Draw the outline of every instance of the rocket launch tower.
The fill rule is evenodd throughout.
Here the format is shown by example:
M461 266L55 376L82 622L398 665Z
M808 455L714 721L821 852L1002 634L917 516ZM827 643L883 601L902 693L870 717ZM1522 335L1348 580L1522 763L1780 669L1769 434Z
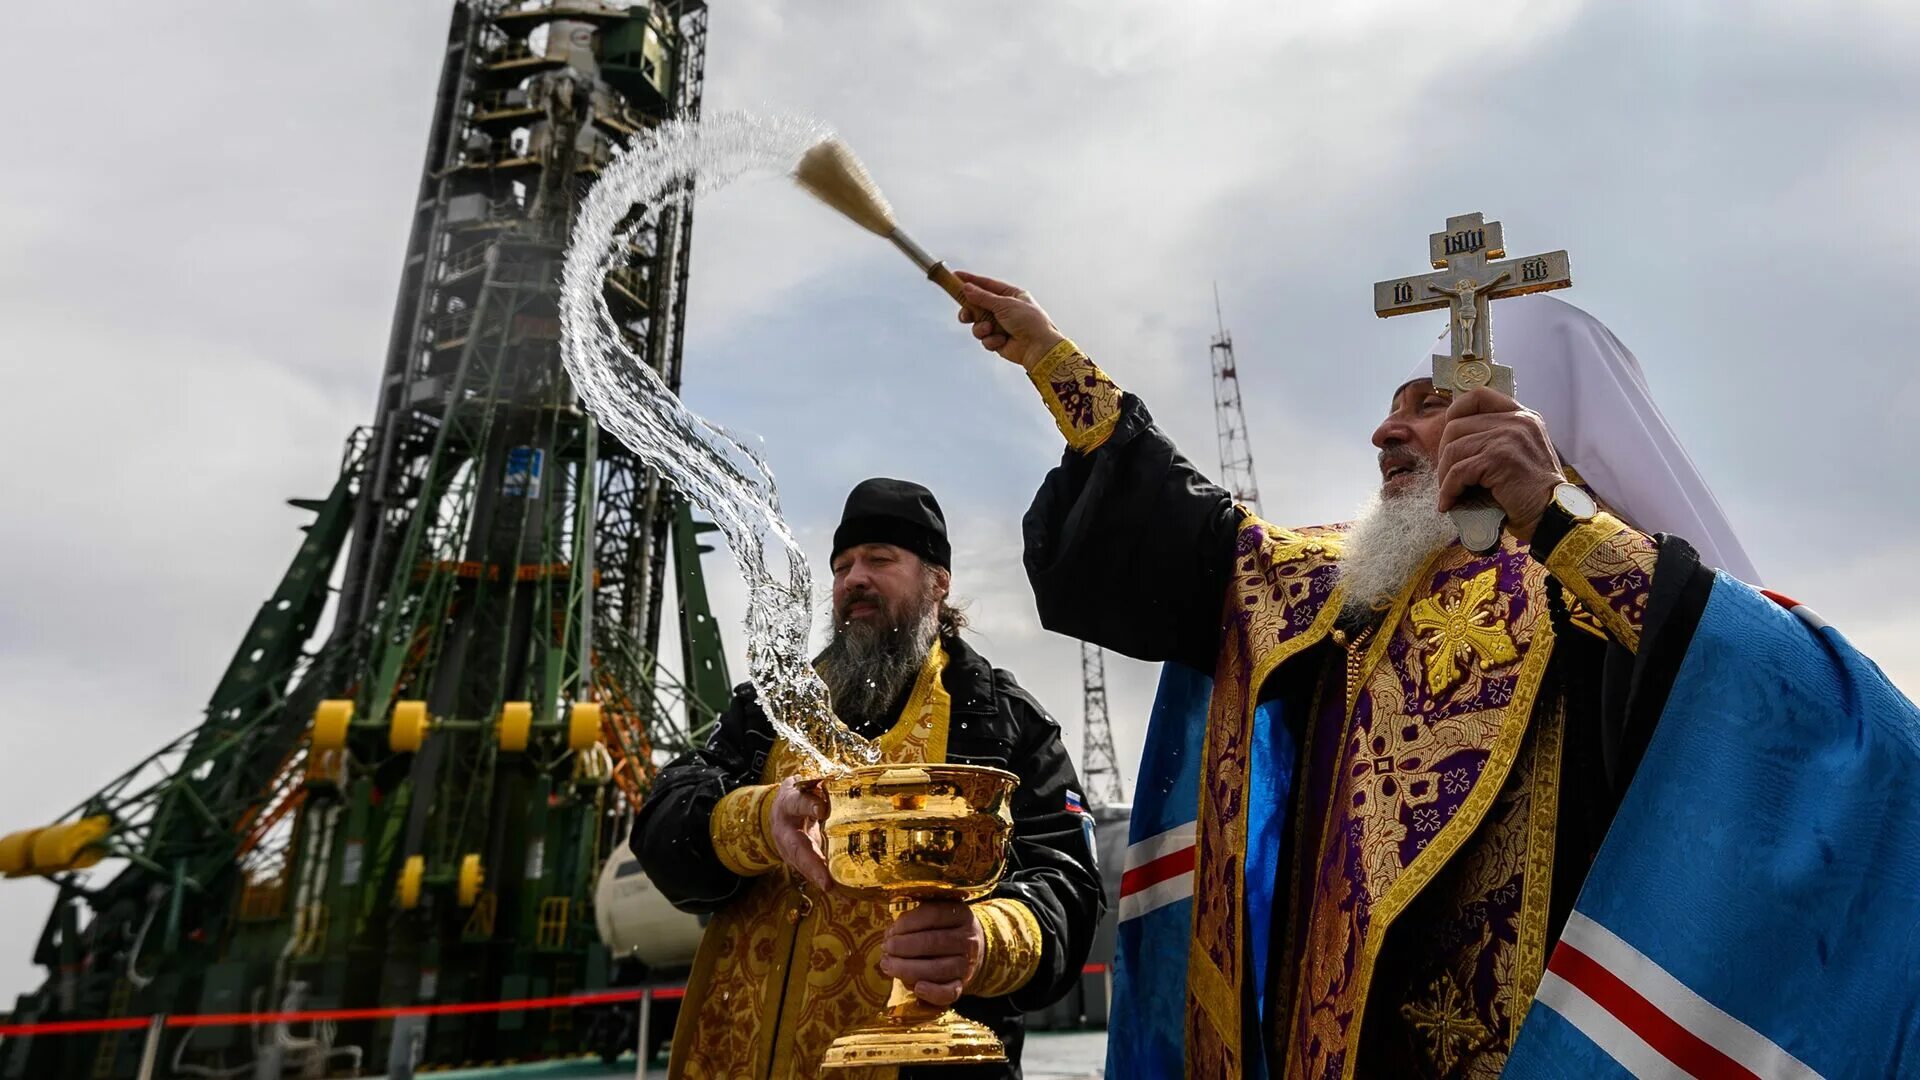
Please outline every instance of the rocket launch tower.
M706 16L703 0L620 6L595 0L456 0L374 416L349 438L332 491L293 503L313 513L286 572L244 635L200 722L52 824L0 837L0 873L50 877L60 892L33 959L49 973L42 989L19 999L15 1022L494 1001L562 996L608 985L613 961L594 933L593 880L663 756L690 745L729 696L727 670L700 576L698 527L683 504L582 411L558 356L560 263L577 202L618 143L670 116L700 112ZM168 1029L157 1075L313 1076L386 1067L394 1020ZM605 296L636 352L679 388L692 213L689 201L640 210L626 265L608 276ZM560 1009L432 1017L419 1049L426 1064L524 1060L581 1052L586 1013ZM0 1077L134 1077L142 1032L12 1038L0 1050ZM676 671L656 660L669 626L678 638Z

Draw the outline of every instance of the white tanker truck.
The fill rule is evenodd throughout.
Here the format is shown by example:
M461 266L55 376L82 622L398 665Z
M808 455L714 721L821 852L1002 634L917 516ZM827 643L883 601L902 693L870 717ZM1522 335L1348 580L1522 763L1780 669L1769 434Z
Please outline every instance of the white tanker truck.
M630 849L624 843L603 867L596 887L595 910L599 937L618 961L638 964L657 979L664 973L683 973L690 967L703 931L703 921L697 916L676 909L648 879Z
M647 877L624 838L610 859L603 866L596 886L594 911L599 938L611 954L615 965L614 984L619 987L679 987L685 982L704 930L704 919L676 909ZM592 1047L609 1063L637 1042L637 1011L623 1006L600 1015L591 1039ZM656 1000L651 1007L647 1051L650 1059L670 1040L680 1003L678 998Z

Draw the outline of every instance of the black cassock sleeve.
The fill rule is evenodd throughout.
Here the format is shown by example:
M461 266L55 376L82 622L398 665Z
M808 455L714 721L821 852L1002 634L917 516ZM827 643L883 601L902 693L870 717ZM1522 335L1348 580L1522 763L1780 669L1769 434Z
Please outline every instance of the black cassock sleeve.
M1650 741L1713 588L1714 572L1702 563L1696 550L1685 539L1667 534L1655 534L1659 550L1645 616L1642 622L1640 647L1632 657L1624 707L1616 712L1616 726L1608 732L1609 756L1607 767L1622 798Z
M1549 907L1548 948L1557 942L1651 738L1713 585L1713 575L1683 538L1658 534L1659 550L1637 653L1611 640L1599 641L1566 625L1564 603L1555 604L1554 669L1562 681L1562 700L1567 711L1560 808Z
M709 830L714 807L721 797L738 787L759 782L773 738L772 726L754 699L750 685L743 685L718 720L706 746L678 757L662 769L636 816L629 843L647 876L677 909L703 915L720 909L745 890L748 880L728 869L715 854Z
M1061 464L1047 476L1024 520L1025 562L1043 626L1146 661L1178 660L1209 674L1215 666L1224 593L1233 562L1235 536L1243 517L1229 494L1202 475L1153 422L1144 404L1130 393L1122 398L1120 417L1109 439L1086 455L1068 449Z
M1056 723L1006 671L994 671L994 692L1000 709L1010 713L1016 735L1008 767L1022 778L1013 798L1014 833L1009 848L1007 873L993 895L1020 900L1033 912L1042 930L1043 946L1039 967L1025 986L1007 996L1011 1003L1023 1012L1040 1009L1056 1001L1074 986L1086 961L1096 926L1108 905L1089 840L1088 816L1067 809L1066 798L1069 789L1084 801L1084 794Z

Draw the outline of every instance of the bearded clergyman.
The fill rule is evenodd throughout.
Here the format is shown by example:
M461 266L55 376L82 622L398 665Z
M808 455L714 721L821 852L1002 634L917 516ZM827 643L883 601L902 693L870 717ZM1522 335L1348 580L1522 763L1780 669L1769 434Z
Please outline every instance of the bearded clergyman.
M974 1080L1018 1077L1024 1013L1051 1004L1076 985L1106 901L1093 855L1091 821L1057 725L1007 671L993 667L960 636L965 617L950 601L952 548L941 506L925 486L879 477L854 488L833 539L832 639L815 662L837 716L891 762L950 762L1001 767L1020 776L1011 804L1014 825L1005 877L989 897L970 904L926 901L894 921L883 902L836 888L821 854L821 828L828 809L817 788L801 778L803 758L776 733L750 686L741 686L705 746L664 767L638 813L630 842L648 876L679 909L713 916L703 936L674 1033L670 1076L719 1080L783 1080L820 1075L820 1062L833 1038L880 1013L896 976L930 1004L947 1005L995 1030L1007 1052L1007 1063L899 1069L897 1076ZM855 1080L892 1078L895 1069L856 1068L832 1074Z
M1109 1074L1130 1077L1441 1078L1511 1076L1876 1076L1908 1073L1920 1031L1920 824L1920 715L1875 667L1802 606L1751 586L1758 578L1722 512L1652 401L1637 361L1598 320L1559 300L1529 295L1494 306L1500 347L1530 408L1488 387L1452 395L1434 386L1427 357L1390 388L1387 415L1373 433L1381 487L1354 523L1289 529L1259 519L1200 473L1124 391L1014 285L968 274L962 318L985 347L1024 366L1069 444L1025 518L1026 565L1045 626L1165 666L1142 757L1122 894ZM1446 511L1483 491L1506 513L1504 538L1484 555L1464 548Z

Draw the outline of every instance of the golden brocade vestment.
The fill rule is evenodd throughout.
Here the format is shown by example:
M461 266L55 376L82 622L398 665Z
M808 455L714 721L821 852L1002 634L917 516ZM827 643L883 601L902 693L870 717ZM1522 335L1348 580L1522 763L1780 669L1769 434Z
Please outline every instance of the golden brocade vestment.
M785 869L768 838L773 796L780 779L801 773L801 757L781 739L765 765L760 784L737 788L719 800L709 827L715 853L733 873L755 879L745 894L712 917L697 953L674 1036L671 1075L696 1080L784 1079L816 1076L823 1053L835 1037L878 1014L887 1000L891 981L879 972L880 943L891 920L886 904L837 890L822 895ZM1015 991L1031 977L1040 960L1040 928L1031 911L1016 899L996 898L971 905L987 938L980 972L966 989L970 995L991 996ZM948 656L936 641L897 722L875 742L886 762L945 762L952 702L941 678ZM855 1080L885 1080L897 1069L842 1070L832 1074Z
M1284 529L1247 514L1240 519L1223 604L1200 782L1185 1042L1190 1077L1237 1077L1249 1071L1245 1055L1262 1051L1289 1080L1385 1075L1443 1078L1498 1076L1545 968L1562 774L1565 700L1546 676L1557 646L1548 582L1558 582L1567 611L1560 632L1585 632L1633 649L1650 590L1658 546L1604 511L1563 539L1544 566L1509 535L1497 550L1477 557L1455 543L1431 558L1373 625L1349 634L1335 630L1345 600L1337 583L1345 528ZM1273 679L1310 689L1290 721L1302 737L1288 818L1290 861L1278 868L1272 924L1272 968L1263 987L1252 970L1247 845L1255 711ZM1063 342L1029 371L1073 452L1094 453L1115 433L1122 391L1070 342ZM1264 1027L1269 1046L1248 1034Z

